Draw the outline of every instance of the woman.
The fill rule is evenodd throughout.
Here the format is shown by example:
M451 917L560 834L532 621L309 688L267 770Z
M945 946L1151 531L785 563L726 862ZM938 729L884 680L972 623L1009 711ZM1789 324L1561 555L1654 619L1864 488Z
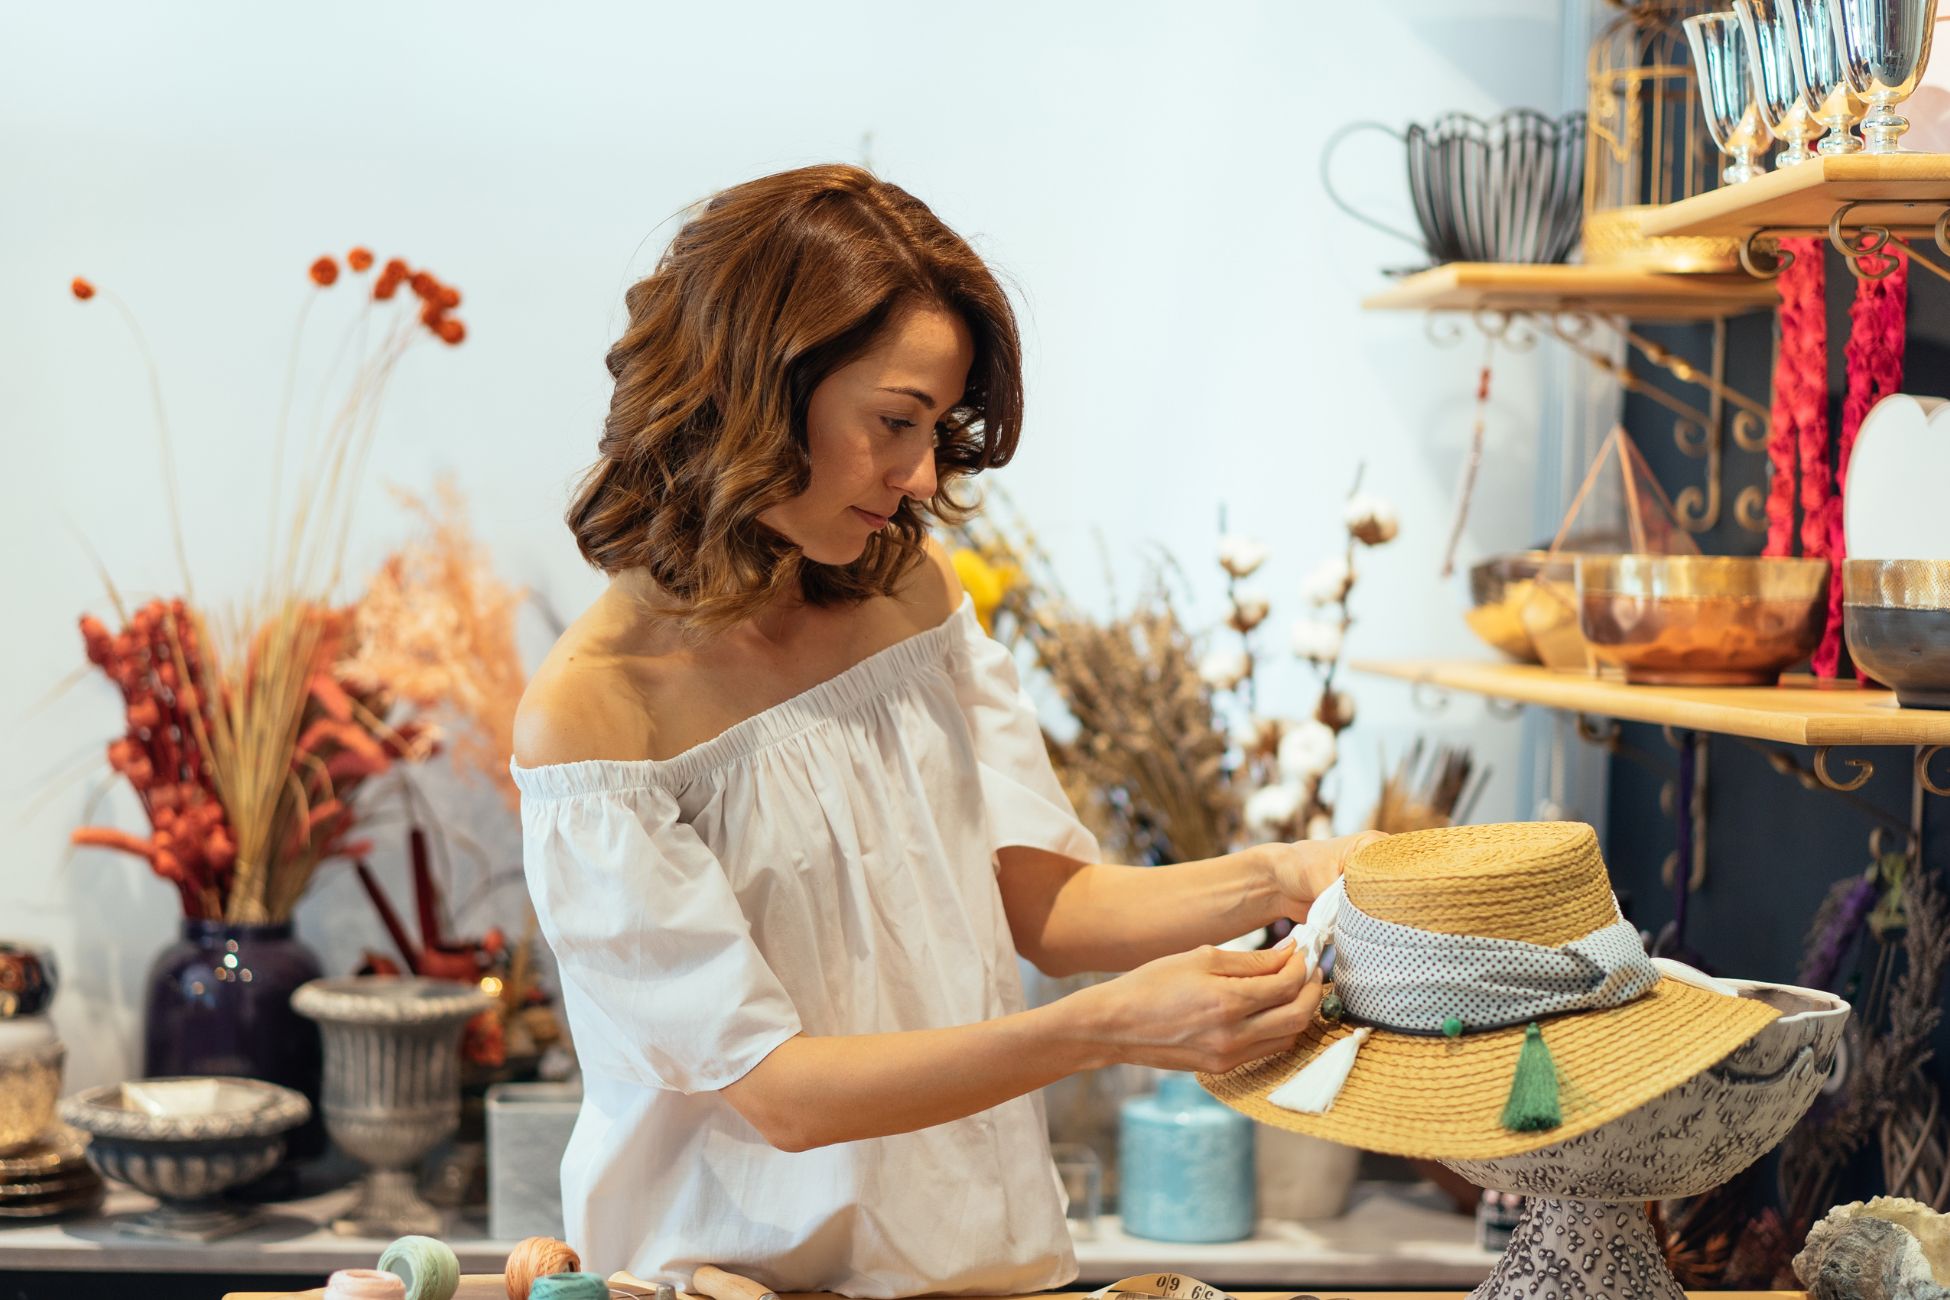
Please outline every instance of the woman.
M527 879L559 972L587 1091L562 1171L566 1230L589 1266L685 1285L698 1264L719 1264L776 1288L878 1297L933 1292L1021 1293L1068 1283L1076 1272L1035 1090L1073 1072L1119 1062L1216 1071L1285 1048L1310 1021L1322 989L1289 948L1240 954L1208 947L1306 909L1338 872L1351 841L1263 846L1209 861L1149 870L1106 865L1061 793L1007 652L984 636L924 520L958 517L951 487L1013 455L1022 416L1018 337L1009 304L986 268L921 202L855 167L821 165L768 177L724 191L678 233L654 272L628 292L629 325L607 358L616 388L595 464L568 513L581 552L610 582L537 670L518 713L513 771L522 792ZM1016 954L1048 972L1131 972L1034 1010L1023 1009Z

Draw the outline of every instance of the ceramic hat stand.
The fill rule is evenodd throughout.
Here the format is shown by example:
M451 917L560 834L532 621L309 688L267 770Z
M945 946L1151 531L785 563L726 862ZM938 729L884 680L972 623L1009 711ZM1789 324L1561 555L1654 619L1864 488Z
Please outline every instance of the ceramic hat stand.
M1830 1071L1849 1007L1828 993L1749 981L1727 980L1742 996L1766 1000L1783 1014L1723 1060L1644 1105L1579 1137L1523 1155L1479 1161L1445 1160L1446 1165L1482 1188L1521 1193L1530 1200L1493 1274L1473 1292L1475 1300L1532 1300L1543 1290L1562 1300L1684 1300L1684 1291L1673 1277L1643 1209L1644 1201L1701 1194L1731 1179L1775 1146L1804 1114Z

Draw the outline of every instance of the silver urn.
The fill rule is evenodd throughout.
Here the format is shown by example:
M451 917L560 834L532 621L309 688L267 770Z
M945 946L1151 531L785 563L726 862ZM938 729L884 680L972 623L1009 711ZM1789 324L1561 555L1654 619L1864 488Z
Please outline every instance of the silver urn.
M494 997L471 984L427 979L371 976L313 981L301 986L291 999L294 1010L320 1024L324 1053L322 1105L327 1131L338 1146L368 1167L353 1207L332 1226L340 1234L391 1238L404 1234L439 1234L442 1215L417 1192L415 1172L422 1157L459 1126L459 1046L466 1022L494 1004Z

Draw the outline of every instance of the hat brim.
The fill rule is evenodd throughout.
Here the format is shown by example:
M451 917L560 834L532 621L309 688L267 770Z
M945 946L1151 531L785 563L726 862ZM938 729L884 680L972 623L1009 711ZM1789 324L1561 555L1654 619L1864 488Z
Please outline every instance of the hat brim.
M1648 1102L1722 1059L1778 1017L1779 1011L1758 1000L1727 996L1664 977L1647 993L1620 1007L1559 1016L1539 1021L1558 1075L1562 1123L1548 1130L1515 1133L1502 1127L1501 1119L1526 1027L1521 1025L1451 1038L1374 1031L1363 1045L1344 1087L1326 1114L1303 1114L1272 1105L1266 1097L1321 1051L1353 1032L1353 1025L1316 1022L1290 1050L1199 1081L1220 1101L1260 1122L1367 1150L1413 1158L1486 1159L1528 1153L1583 1134Z

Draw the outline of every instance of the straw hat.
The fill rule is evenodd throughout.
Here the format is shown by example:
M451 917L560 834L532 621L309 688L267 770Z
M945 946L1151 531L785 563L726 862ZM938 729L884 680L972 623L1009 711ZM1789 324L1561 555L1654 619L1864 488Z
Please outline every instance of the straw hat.
M1779 1013L1763 1003L1703 987L1704 977L1645 959L1635 933L1620 917L1593 829L1580 823L1534 823L1445 828L1397 835L1365 845L1347 864L1338 928L1334 999L1348 1008L1339 1022L1317 1021L1291 1050L1200 1081L1217 1099L1263 1123L1370 1150L1416 1158L1489 1159L1536 1150L1592 1130L1679 1085L1750 1039ZM1303 1113L1268 1100L1276 1090L1292 1105L1293 1083L1316 1061L1331 1076L1321 1113ZM1519 1093L1539 1079L1555 1073L1554 1097L1509 1128ZM1574 983L1599 1009L1548 1011ZM1565 981L1554 961L1593 978ZM1321 1054L1359 1035L1325 1062Z

